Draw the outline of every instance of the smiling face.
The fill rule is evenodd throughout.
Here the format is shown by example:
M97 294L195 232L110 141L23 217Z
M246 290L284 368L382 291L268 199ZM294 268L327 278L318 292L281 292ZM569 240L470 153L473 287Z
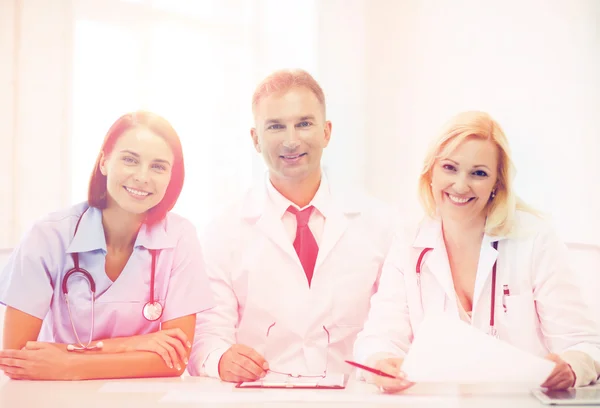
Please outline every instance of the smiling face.
M456 149L447 156L437 159L432 170L432 192L435 203L441 217L458 221L465 221L479 217L485 217L487 213L487 206L498 179L498 162L499 152L497 147L492 141L476 138L470 138L458 145Z
M142 214L160 203L164 196L171 179L171 171L174 159L173 151L165 140L152 131L145 127L134 127L123 133L118 139L109 154L101 157L100 164L100 171L106 178L108 208L116 206L130 213L137 214Z
M325 120L323 107L313 92L305 87L294 87L285 91L269 95L260 100L255 111L255 123L256 127L251 130L251 134L255 148L262 155L269 170L271 181L275 184L279 183L298 182L313 177L320 177L320 164L323 150L329 143L331 131L331 123Z

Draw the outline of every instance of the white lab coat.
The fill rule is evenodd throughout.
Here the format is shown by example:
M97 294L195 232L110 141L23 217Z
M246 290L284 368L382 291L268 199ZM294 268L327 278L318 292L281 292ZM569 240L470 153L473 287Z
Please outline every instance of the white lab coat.
M551 352L559 354L571 364L578 377L576 385L595 380L598 368L593 365L600 363L600 339L597 327L589 309L582 300L581 291L569 266L567 249L547 223L532 214L517 212L517 235L511 238L484 236L481 247L473 300L471 324L487 333L490 325L492 273L493 264L497 259L497 274L495 308L495 325L500 339L531 353L542 357ZM358 335L354 350L356 360L372 363L378 353L404 356L425 315L429 313L445 313L451 318L460 319L456 294L441 229L441 221L426 219L416 228L408 228L397 235L384 265L378 292L373 296L371 309L363 331ZM433 248L423 259L421 273L421 289L417 286L416 263L423 248ZM588 354L586 363L581 361L582 353L568 353L574 349ZM504 285L508 286L511 295L502 298ZM498 252L490 244L498 240Z
M205 254L208 272L217 306L213 309L198 315L194 345L188 368L190 374L218 377L218 363L222 355L232 344L238 343L253 347L266 358L272 370L309 375L336 372L348 372L352 368L342 361L351 357L353 343L367 316L370 298L375 291L383 263L397 227L396 218L386 206L357 191L338 191L330 185L330 203L310 288L298 257L280 219L270 211L271 204L264 184L250 190L243 199L210 226L205 235Z

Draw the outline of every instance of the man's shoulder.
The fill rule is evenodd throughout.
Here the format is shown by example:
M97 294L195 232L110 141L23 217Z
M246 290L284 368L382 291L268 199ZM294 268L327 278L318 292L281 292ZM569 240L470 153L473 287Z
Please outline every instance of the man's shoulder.
M376 197L364 189L356 187L340 189L332 191L332 197L339 206L343 208L350 208L355 209L362 214L370 216L388 217L394 215L397 211L394 206Z
M397 208L391 204L379 199L363 189L357 188L350 188L343 191L335 190L332 194L332 198L337 204L335 207L340 211L347 213L349 217L358 219L360 225L367 225L369 231L374 232L386 237L396 232L397 228L401 225L401 216Z

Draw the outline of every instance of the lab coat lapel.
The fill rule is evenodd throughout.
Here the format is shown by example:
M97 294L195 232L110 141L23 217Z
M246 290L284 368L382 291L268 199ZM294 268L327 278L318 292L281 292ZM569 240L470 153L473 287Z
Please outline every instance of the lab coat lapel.
M336 196L334 191L332 194L331 206L328 210L321 241L315 266L315 271L324 263L330 253L334 248L348 228L350 218L355 215L360 213L360 204L357 195L348 193L341 193Z
M456 302L456 294L454 289L448 257L443 238L441 227L441 223L437 220L425 219L422 224L413 245L417 252L417 256L414 262L418 261L419 254L426 248L432 248L431 252L425 255L422 261L421 273L431 273L450 300ZM426 292L427 288L421 288ZM421 277L422 282L425 278Z
M257 221L257 227L279 248L288 255L294 259L300 264L299 258L295 251L292 243L286 233L282 221L266 211Z
M473 311L475 311L487 282L490 281L489 285L491 286L491 279L493 267L498 257L498 251L493 248L492 243L495 241L499 241L505 237L492 237L485 234L482 242L475 284L473 299ZM489 309L489 306L486 304L483 310ZM497 269L497 275L499 273Z
M292 243L287 235L281 219L277 218L274 212L270 210L266 188L264 186L253 189L246 197L242 210L242 218L248 222L255 223L259 230L277 247L301 265L298 256L295 251Z
M455 301L456 297L447 255L443 242L441 247L434 247L429 257L425 259L423 264L422 273L425 271L429 271L435 278L440 285L444 292L450 300Z

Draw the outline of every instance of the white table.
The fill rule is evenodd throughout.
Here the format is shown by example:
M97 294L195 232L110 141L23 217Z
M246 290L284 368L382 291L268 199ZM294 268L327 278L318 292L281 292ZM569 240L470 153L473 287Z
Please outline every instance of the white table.
M371 398L381 398L377 389L371 385L351 380L345 390L236 390L232 385L211 379L191 377L120 380L106 381L57 382L33 381L13 381L0 374L0 408L29 408L40 407L63 408L87 407L120 408L139 407L148 408L159 407L163 408L210 407L214 406L223 407L310 407L425 407L494 408L498 407L539 408L544 406L525 390L507 390L504 386L494 389L469 386L432 385L418 384L403 394L392 396L388 403L381 401L365 401L367 395ZM160 401L169 391L182 395L201 392L224 394L243 393L250 401L221 403L192 401L185 403ZM311 397L312 402L290 401L291 402L273 401L271 397L283 393L299 399L304 395ZM314 401L322 396L329 401ZM114 392L106 392L107 387L112 387ZM330 401L341 396L343 401ZM348 402L349 398L359 400L353 403Z

